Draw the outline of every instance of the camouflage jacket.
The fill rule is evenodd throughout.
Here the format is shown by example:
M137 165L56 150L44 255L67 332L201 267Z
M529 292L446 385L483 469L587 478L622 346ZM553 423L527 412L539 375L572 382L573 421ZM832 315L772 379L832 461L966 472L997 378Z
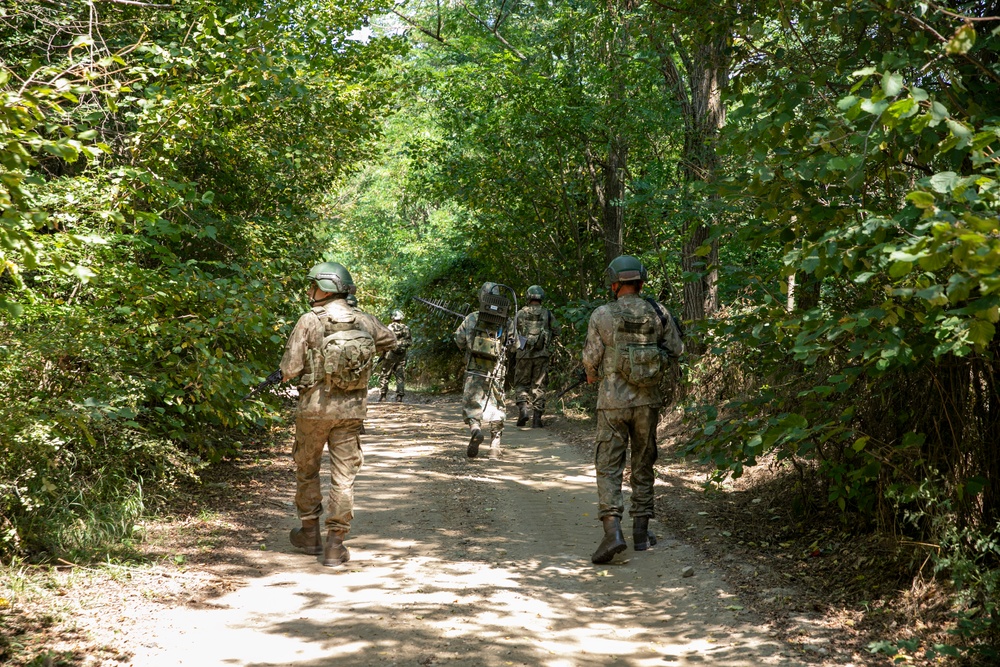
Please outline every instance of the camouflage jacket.
M367 389L352 391L328 391L324 382L309 387L299 386L299 397L296 417L306 419L364 419L367 408ZM297 322L288 340L280 366L284 378L299 378L311 372L309 349L317 350L321 347L324 335L324 325L319 316L311 311L302 315ZM353 315L358 327L368 332L374 338L377 354L390 349L396 344L395 334L373 316L351 308L344 299L335 299L325 304L326 311L336 320Z
M623 320L641 323L662 351L676 357L684 351L680 333L673 321L669 312L663 305L657 304L666 320L665 324L651 304L638 294L627 294L615 301L601 306L594 311L589 321L587 336L583 352L583 364L589 376L600 378L597 409L618 409L645 406L661 406L663 402L661 389L658 383L643 388L627 382L617 362L623 352L614 340Z
M473 312L466 316L454 333L455 342L459 349L466 353L466 367L467 371L490 373L496 365L495 360L490 360L472 355L470 350L478 320L478 312ZM508 318L502 337L507 340L507 334L513 326L512 320ZM513 351L508 347L508 353Z
M525 348L517 350L517 359L528 358L546 357L551 355L550 345L558 335L560 327L551 311L539 305L529 305L523 307L518 311L517 318L518 335L526 339Z
M405 357L407 351L412 343L412 338L410 330L408 326L401 322L394 321L388 324L388 328L393 332L396 337L397 343L395 347L390 352L391 356L401 357Z

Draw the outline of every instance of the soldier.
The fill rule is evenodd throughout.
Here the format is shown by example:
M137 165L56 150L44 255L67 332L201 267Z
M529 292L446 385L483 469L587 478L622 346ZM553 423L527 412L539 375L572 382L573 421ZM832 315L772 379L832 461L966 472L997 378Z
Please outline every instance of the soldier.
M392 348L396 341L393 333L373 316L354 310L347 304L346 297L356 290L349 272L339 263L323 262L309 270L308 298L312 309L299 318L290 336L280 365L283 381L296 379L299 393L293 456L296 466L297 486L295 500L302 527L291 530L290 543L310 554L322 554L322 565L338 566L349 560L349 551L343 543L353 518L353 482L364 461L359 434L367 407L367 385L375 355ZM319 475L324 446L328 446L331 459L331 486L328 499L327 536L324 548L318 523L323 509Z
M499 286L492 282L485 282L479 292L480 306L479 311L468 314L455 332L455 341L460 350L466 353L466 372L463 396L463 417L470 430L470 440L466 451L468 458L475 458L483 441L482 422L487 421L491 430L490 459L499 459L502 455L501 438L505 416L503 400L503 389L506 364L504 360L515 337L511 335L512 321L507 317L510 301L501 295Z
M383 401L387 395L391 377L394 372L396 379L396 402L402 402L405 390L405 371L407 351L412 343L412 337L409 327L403 323L404 313L398 309L392 312L392 322L387 326L395 334L397 341L396 347L389 351L384 358L382 364L381 386L379 402Z
M643 551L656 543L656 537L648 528L649 519L654 516L654 463L657 457L656 430L662 399L659 383L670 358L679 356L683 351L681 335L668 310L651 298L643 298L640 293L647 276L646 269L636 257L624 255L613 259L606 271L606 281L617 300L597 308L591 316L582 358L589 382L600 380L597 404L598 418L595 457L599 503L598 518L603 521L604 537L591 557L594 564L606 563L627 547L620 524L624 508L621 486L626 457L627 442L631 441L632 491L630 514L633 520L634 550Z
M517 316L517 327L519 336L525 339L525 344L517 351L513 382L519 414L517 427L525 426L528 420L528 403L532 408L532 428L542 427L542 417L545 407L545 391L551 344L559 333L559 325L552 313L541 305L545 297L544 291L540 285L533 285L526 291L527 305L521 308Z

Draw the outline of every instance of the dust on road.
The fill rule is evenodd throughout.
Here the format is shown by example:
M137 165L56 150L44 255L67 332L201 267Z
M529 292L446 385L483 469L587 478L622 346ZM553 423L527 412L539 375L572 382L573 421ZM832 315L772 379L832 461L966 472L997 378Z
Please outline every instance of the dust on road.
M648 552L625 551L609 565L593 566L588 559L602 532L596 517L596 489L590 455L545 430L508 428L504 435L504 460L465 459L466 435L457 401L432 405L372 404L364 438L365 464L356 481L356 514L349 540L352 560L342 568L327 568L288 545L287 530L297 525L292 504L293 480L273 492L277 503L288 509L261 541L268 548L245 554L259 574L208 604L163 610L134 641L132 664L143 667L186 666L456 665L542 665L550 667L597 665L749 667L759 665L800 665L790 650L738 611L742 608L719 575L702 563L698 551L667 534L653 521L661 542ZM683 578L682 569L693 565L696 576Z

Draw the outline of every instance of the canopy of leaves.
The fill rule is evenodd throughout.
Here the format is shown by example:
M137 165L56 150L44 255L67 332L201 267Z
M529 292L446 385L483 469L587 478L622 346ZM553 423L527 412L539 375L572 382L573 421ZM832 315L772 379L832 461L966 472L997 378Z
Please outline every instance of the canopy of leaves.
M352 39L372 3L208 1L175 6L75 2L55 4L28 0L0 9L0 166L0 401L3 405L0 465L0 551L65 550L90 545L74 528L77 517L105 501L121 509L130 503L107 496L115 485L97 481L109 475L139 495L139 479L167 478L203 459L214 460L240 444L218 429L242 429L271 416L263 404L240 404L240 397L277 363L289 325L301 308L302 276L323 254L317 231L325 188L370 150L392 91L381 71L386 58L403 48L399 39Z

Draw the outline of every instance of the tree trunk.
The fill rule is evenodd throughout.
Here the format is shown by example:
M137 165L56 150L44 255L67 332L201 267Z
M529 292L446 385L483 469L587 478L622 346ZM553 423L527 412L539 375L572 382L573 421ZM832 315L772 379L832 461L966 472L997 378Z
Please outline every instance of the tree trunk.
M669 16L663 16L659 26L649 25L648 35L659 56L661 72L668 90L680 105L684 122L684 146L681 158L681 173L687 183L713 181L718 167L716 145L719 133L725 122L725 109L720 95L728 79L729 64L728 45L730 28L725 12L721 10L713 14L707 30L693 30L687 41L691 46L687 49L681 36L671 28L669 35L659 28L673 24ZM681 263L685 272L689 272L684 287L684 320L699 320L713 315L718 310L718 238L713 236L711 221L693 217L685 221ZM704 245L709 245L708 253L695 254ZM660 10L664 14L674 10ZM692 272L700 277L691 278Z
M625 180L624 176L627 163L627 144L621 136L614 136L610 142L608 159L604 166L604 185L603 220L605 259L608 264L615 258L622 254L624 218Z

